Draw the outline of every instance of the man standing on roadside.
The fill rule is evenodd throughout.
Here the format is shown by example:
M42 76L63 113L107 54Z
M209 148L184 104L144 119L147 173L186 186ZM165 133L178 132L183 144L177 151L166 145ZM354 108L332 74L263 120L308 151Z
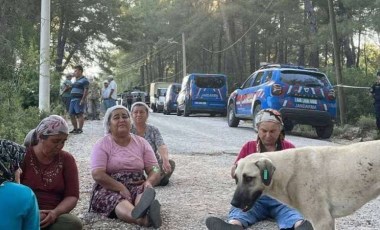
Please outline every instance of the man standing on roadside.
M74 128L73 130L68 133L79 134L83 132L84 118L83 114L84 112L87 94L88 94L89 83L88 79L84 76L83 75L83 67L80 65L78 65L74 67L74 76L76 77L76 81L73 83L71 93L71 98L69 111L72 124Z
M95 78L93 77L88 79L90 83L89 85L88 98L88 106L87 104L88 119L93 120L100 120L99 114L100 106L101 89L98 84Z
M109 83L109 87L110 93L108 99L109 97L109 107L113 107L112 106L116 105L117 95L117 85L115 81L114 80L114 79L113 75L109 75L108 78Z
M374 99L374 104L376 119L376 123L378 131L378 135L380 135L380 69L377 73L377 81L371 86L370 91Z
M104 112L106 112L109 107L110 109L109 102L109 90L110 92L109 82L106 80L103 82L104 86L102 90L102 98L104 114L106 113Z

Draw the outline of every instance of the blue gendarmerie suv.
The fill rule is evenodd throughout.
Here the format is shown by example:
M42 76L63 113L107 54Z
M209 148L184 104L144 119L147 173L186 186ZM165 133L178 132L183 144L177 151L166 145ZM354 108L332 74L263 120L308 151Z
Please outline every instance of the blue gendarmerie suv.
M252 120L254 129L257 129L254 122L257 112L263 109L270 108L278 110L281 114L283 118L285 131L291 131L295 124L301 124L310 125L315 128L318 137L323 138L328 138L332 135L336 114L337 106L336 101L335 92L326 75L314 68L304 68L299 66L276 64L271 64L263 66L248 77L246 81L237 89L231 94L228 100L228 125L231 127L237 127L240 120Z

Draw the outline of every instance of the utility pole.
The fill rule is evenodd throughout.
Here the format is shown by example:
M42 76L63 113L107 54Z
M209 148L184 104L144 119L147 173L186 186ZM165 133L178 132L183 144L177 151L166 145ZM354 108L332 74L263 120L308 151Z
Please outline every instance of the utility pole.
M334 52L334 57L335 71L337 83L338 95L338 102L340 118L340 123L341 125L345 123L345 109L343 88L341 87L342 81L342 76L339 49L338 41L337 36L336 22L335 15L333 7L333 2L332 0L328 0L328 4L330 21L331 30L333 42Z
M50 42L50 0L41 0L41 21L40 44L40 65L39 88L39 107L40 111L50 112L50 70L49 72L50 66L49 50Z
M185 46L186 48L185 43L185 35L186 34L182 33L182 48L183 64L183 76L184 78L187 74L186 65L186 50Z

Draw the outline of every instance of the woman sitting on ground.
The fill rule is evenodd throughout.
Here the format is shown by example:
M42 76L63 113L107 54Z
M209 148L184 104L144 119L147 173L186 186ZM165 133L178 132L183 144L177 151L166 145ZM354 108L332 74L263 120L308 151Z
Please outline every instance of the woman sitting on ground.
M145 103L141 102L137 102L132 105L131 110L132 117L133 121L131 132L144 138L148 141L152 148L155 154L160 166L161 172L161 178L159 186L164 186L169 183L169 179L173 172L175 168L175 163L173 160L169 160L168 152L168 148L164 142L160 132L158 128L146 122L149 116L149 107Z
M107 135L97 141L92 151L91 158L91 164L92 176L96 183L90 203L90 211L98 213L110 218L118 218L128 223L132 223L147 227L152 225L156 228L161 226L160 206L159 202L155 199L155 191L152 187L160 181L160 171L158 163L148 142L143 138L130 133L131 124L129 111L125 106L117 105L108 109L104 117L103 124ZM145 170L147 178L143 175Z
M25 230L40 230L39 211L35 195L29 187L19 184L21 171L19 168L19 164L24 160L25 152L25 148L13 142L6 140L0 140L0 211L1 215L0 220L0 229Z
M209 230L243 230L260 221L268 219L275 219L280 229L284 229L307 230L312 229L310 222L304 219L304 217L296 210L266 195L262 195L250 210L244 211L241 209L235 207L231 207L228 217L228 222L216 217L208 217L206 220L206 225ZM239 160L251 154L259 154L263 152L280 151L285 149L294 148L294 145L284 139L283 124L281 115L277 110L269 109L265 109L260 111L259 111L255 119L255 123L258 130L257 139L247 142L242 148L231 169L231 177L235 180L235 171Z
M82 229L81 219L70 213L75 207L79 198L79 183L77 166L74 157L69 153L62 150L67 139L68 135L68 126L66 122L62 117L55 115L51 115L40 122L38 126L27 135L24 144L27 148L25 159L22 165L21 183L30 187L36 194L40 210L40 225L42 229L63 229L78 230Z

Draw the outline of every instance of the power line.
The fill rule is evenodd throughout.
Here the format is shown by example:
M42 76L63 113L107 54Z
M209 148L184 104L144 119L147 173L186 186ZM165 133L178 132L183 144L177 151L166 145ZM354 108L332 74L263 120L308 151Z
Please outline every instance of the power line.
M206 51L212 53L221 53L226 51L227 50L228 50L238 43L243 37L247 35L247 34L258 22L264 15L264 13L266 13L269 8L274 1L275 0L271 0L270 2L264 9L260 15L255 21L246 31L243 35L230 45L222 50L217 51L213 51L205 48L204 49L203 44L201 48Z

